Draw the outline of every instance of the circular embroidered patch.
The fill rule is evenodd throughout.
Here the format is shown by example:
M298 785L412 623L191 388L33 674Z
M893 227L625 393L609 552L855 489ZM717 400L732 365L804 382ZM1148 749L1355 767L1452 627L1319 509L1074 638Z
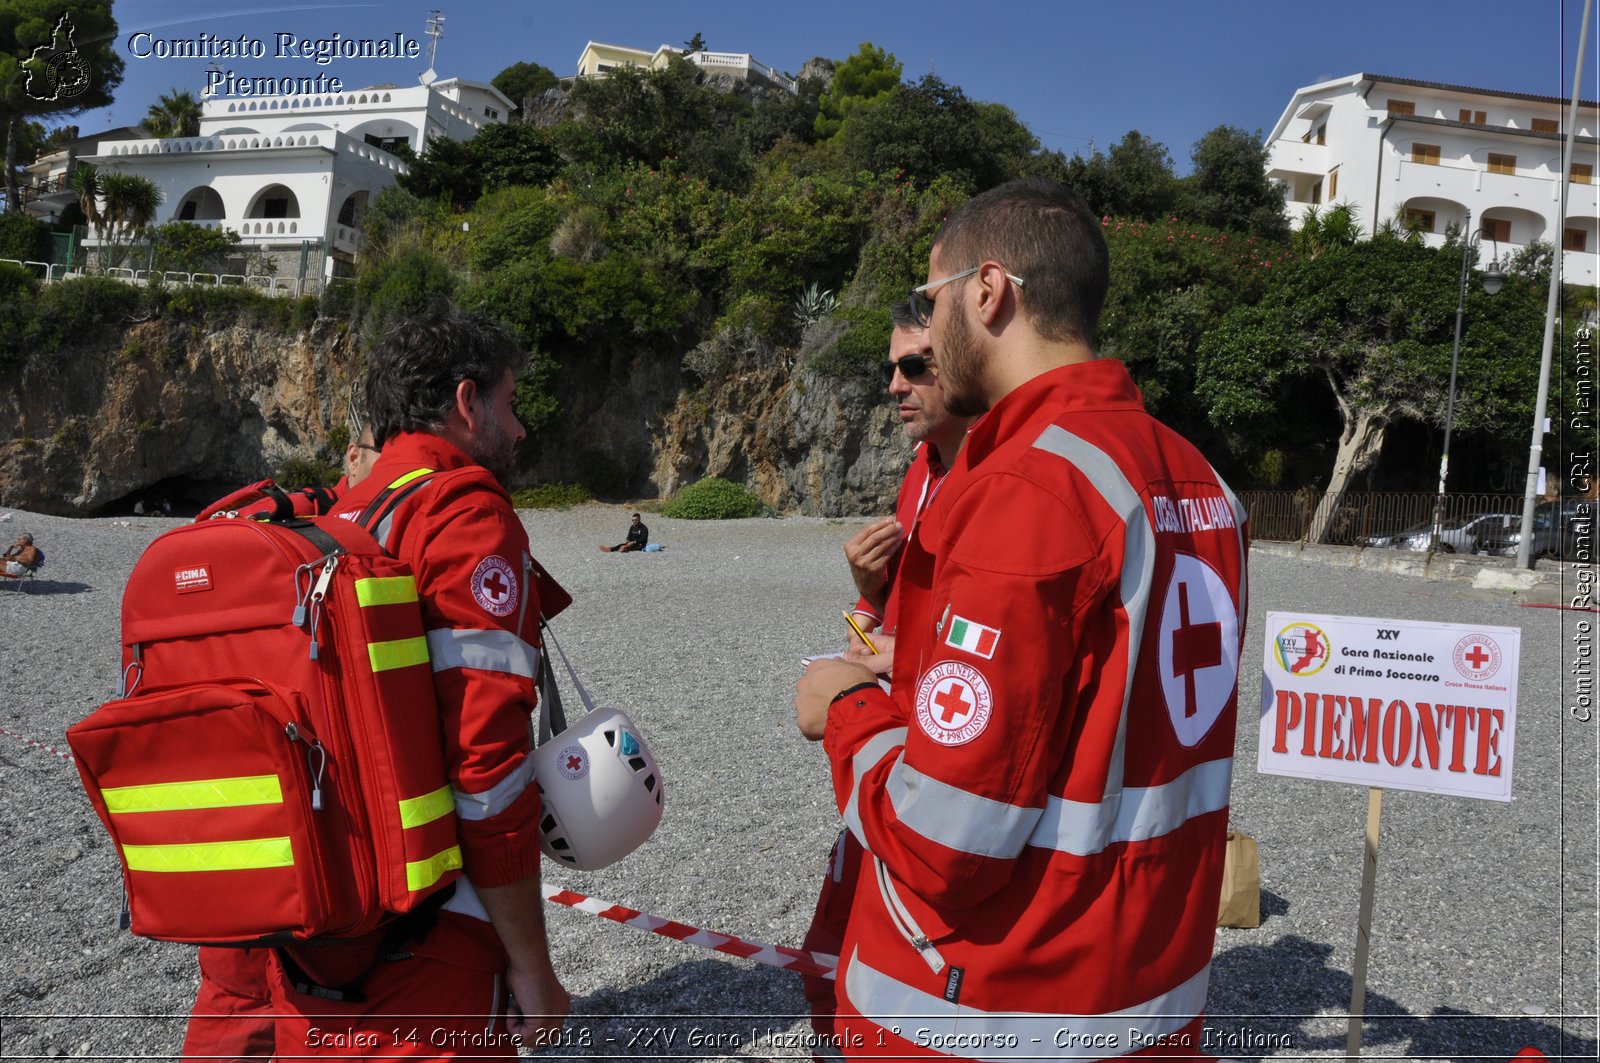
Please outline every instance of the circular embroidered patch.
M1459 673L1466 679L1479 682L1486 680L1497 673L1501 664L1501 652L1496 642L1488 636L1474 633L1458 641L1453 651L1452 662Z
M944 661L937 664L922 677L918 687L916 709L919 726L933 741L946 746L956 746L972 741L984 731L992 714L992 695L987 679L975 668L959 661Z
M573 745L567 747L562 750L557 762L557 768L560 774L571 781L581 779L589 773L589 763L587 754L581 746Z
M490 555L481 561L473 573L471 584L474 598L481 608L491 615L501 617L511 614L517 607L520 595L517 575L509 563L497 555Z

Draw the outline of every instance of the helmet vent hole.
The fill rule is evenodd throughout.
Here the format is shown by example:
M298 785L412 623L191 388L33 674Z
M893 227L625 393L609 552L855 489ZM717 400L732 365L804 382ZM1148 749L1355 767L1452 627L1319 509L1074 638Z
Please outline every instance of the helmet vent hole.
M557 837L551 839L551 847L559 851L565 852L571 848L569 843L565 838Z
M543 818L540 825L542 831L547 834L557 829L557 823L553 816L547 814Z
M653 773L645 778L644 785L647 791L654 792L656 789L656 778Z
M648 764L643 757L634 757L628 760L629 767L636 772L647 770Z
M614 729L602 732L608 746L615 748L617 743L617 733Z

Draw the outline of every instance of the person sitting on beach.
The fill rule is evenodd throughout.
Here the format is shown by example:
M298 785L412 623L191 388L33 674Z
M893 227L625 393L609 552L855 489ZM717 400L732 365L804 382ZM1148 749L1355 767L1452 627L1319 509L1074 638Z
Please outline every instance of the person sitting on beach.
M32 534L24 533L0 556L0 570L7 577L20 577L37 568L42 561L42 553L34 544Z
M620 552L643 551L647 547L649 535L648 528L642 522L640 514L636 512L632 516L632 520L624 542L615 546L602 546L601 550L605 552Z

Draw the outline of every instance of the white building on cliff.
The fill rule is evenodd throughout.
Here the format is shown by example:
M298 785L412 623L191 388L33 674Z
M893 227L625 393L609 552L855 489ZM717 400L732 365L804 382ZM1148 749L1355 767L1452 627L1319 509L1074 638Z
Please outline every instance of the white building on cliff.
M467 141L486 125L504 122L516 105L491 85L458 78L407 87L380 85L333 94L204 99L198 137L152 139L102 139L81 160L104 170L133 173L151 180L163 194L155 224L178 220L234 230L249 251L274 251L280 259L306 258L312 249L323 257L325 276L346 272L360 243L359 223L370 199L408 169L392 151L402 143L420 155L428 139L440 136Z
M1448 225L1462 223L1470 209L1473 229L1481 226L1490 253L1516 251L1537 238L1563 250L1566 282L1595 284L1600 243L1600 187L1594 180L1600 164L1600 105L1588 100L1580 104L1575 155L1564 175L1561 164L1570 100L1360 73L1298 89L1268 138L1268 175L1286 184L1289 216L1296 228L1303 222L1306 208L1350 204L1362 228L1369 233L1386 220L1398 218L1421 228L1428 243L1441 244ZM1567 216L1561 220L1559 194L1564 180L1568 190Z

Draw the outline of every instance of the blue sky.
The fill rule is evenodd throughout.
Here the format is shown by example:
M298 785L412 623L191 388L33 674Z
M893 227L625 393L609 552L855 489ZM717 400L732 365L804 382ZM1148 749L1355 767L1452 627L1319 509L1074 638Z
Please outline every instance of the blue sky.
M235 11L179 0L120 0L114 5L127 72L113 105L76 118L83 135L138 121L158 94L176 86L199 93L207 60L133 57L128 38L143 29L162 39L245 35L265 41L268 59L216 60L244 76L339 76L347 89L382 82L412 84L426 64L425 20L435 5L447 16L437 58L439 74L486 81L515 61L534 61L568 76L588 39L647 48L683 42L699 31L712 49L747 53L793 74L813 55L842 59L867 40L897 55L911 80L931 70L975 98L1009 105L1045 145L1070 154L1108 147L1132 128L1166 145L1182 174L1193 142L1219 123L1269 131L1297 87L1361 71L1560 97L1570 96L1583 0L1382 0L1330 0L1298 4L1274 0L1010 0L995 5L944 0L821 0L776 4L737 0L612 0L599 4L497 0L367 3L239 3ZM403 32L423 44L423 60L336 60L327 66L270 56L276 32L308 37L384 37ZM1596 25L1591 21L1582 95L1598 97Z

